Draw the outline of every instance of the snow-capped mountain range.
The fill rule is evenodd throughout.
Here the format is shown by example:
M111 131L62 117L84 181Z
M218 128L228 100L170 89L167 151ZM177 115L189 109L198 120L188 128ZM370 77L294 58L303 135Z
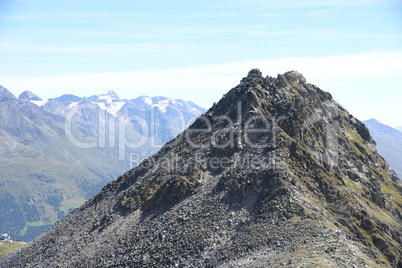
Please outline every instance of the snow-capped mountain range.
M84 98L69 94L65 94L59 97L43 100L31 92L25 90L19 97L20 100L27 100L41 107L43 107L50 112L62 115L64 115L72 108L84 103L85 105L89 102L98 104L100 108L105 110L112 115L117 116L125 116L128 111L133 109L139 111L146 111L155 108L163 113L167 113L173 109L177 111L179 110L188 115L198 116L207 110L190 101L185 101L180 99L176 99L159 96L153 97L145 96L141 96L134 99L121 99L114 91L110 90L105 94L95 95L88 97L82 97ZM55 105L56 103L60 105Z
M0 184L3 188L0 192L0 215L0 226L16 240L29 241L51 226L56 221L100 191L104 185L158 151L161 146L173 138L206 110L193 103L173 98L143 96L129 100L119 98L115 92L110 91L105 94L83 97L67 94L47 100L43 100L31 92L25 91L18 98L4 87L0 86Z

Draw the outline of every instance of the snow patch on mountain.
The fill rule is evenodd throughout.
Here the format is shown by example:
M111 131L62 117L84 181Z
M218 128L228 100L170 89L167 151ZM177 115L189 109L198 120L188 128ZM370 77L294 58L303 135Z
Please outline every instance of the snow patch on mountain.
M40 107L46 105L44 104L48 103L48 100L43 100L45 101L41 100L43 101L31 101L32 103Z

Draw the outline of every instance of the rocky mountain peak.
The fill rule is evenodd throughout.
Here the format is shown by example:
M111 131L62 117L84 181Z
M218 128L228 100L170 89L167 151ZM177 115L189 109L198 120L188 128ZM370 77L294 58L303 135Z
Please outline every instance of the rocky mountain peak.
M247 76L249 78L263 78L262 73L258 68L256 68L251 70L250 70Z
M78 102L83 98L74 95L72 94L63 94L62 96L54 98L55 99L49 99L49 101L51 100L55 100L63 103L68 105L69 104L73 102Z
M98 95L96 96L91 97L95 99L98 101L103 101L107 103L117 102L121 102L122 101L118 96L113 90L109 90L107 93Z
M377 124L381 124L380 121L374 118L370 118L372 119L365 120L365 123L371 124L375 124L373 125Z
M42 101L42 99L30 91L26 91L22 92L19 96L18 99L22 100L35 101Z
M296 82L300 84L306 84L306 80L302 74L296 71L289 71L282 75L284 76L288 81L289 83ZM280 76L282 76L281 75L277 75Z
M106 94L101 94L104 96L110 96L117 97L117 95L113 90L109 90L109 92L108 90Z
M241 80L241 84L256 83L263 82L261 81L265 78L262 76L262 72L258 69L253 69L249 71L248 75Z
M375 145L366 127L333 100L330 94L307 82L302 75L294 71L273 77L263 77L259 69L252 69L245 78L185 131L167 144L157 153L103 188L102 192L59 222L31 244L3 259L1 264L22 264L54 266L60 262L73 267L149 266L184 267L194 266L211 267L292 267L329 265L345 267L402 267L399 257L402 252L402 185L399 179L376 150Z
M5 102L7 101L16 99L16 97L7 89L0 85L0 102Z

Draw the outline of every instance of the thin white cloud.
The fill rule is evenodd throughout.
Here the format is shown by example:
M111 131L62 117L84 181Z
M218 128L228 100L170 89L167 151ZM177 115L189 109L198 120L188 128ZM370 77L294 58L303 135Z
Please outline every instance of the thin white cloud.
M314 10L310 12L310 13L314 15L319 14L325 14L335 11L332 9L321 9L319 10Z
M364 102L372 104L381 101L386 106L381 108L377 105L378 113L383 113L384 121L392 119L397 121L402 111L400 105L389 107L388 103L395 102L396 99L402 100L402 94L399 89L402 84L402 51L374 51L366 53L351 55L324 57L299 57L229 63L169 70L116 72L42 77L0 77L0 83L14 92L28 89L43 97L54 97L67 92L81 96L88 96L112 89L124 98L133 98L140 95L161 95L192 100L203 106L208 107L215 101L219 100L224 93L237 84L247 73L251 68L259 68L265 75L276 76L276 74L296 69L306 77L307 81L318 85L323 89L331 92L347 107L351 107L355 114L364 119L376 116L371 114L376 109L364 106ZM386 110L393 109L387 117ZM362 98L370 98L361 103ZM398 121L401 126L402 121Z
M99 20L106 21L104 20L127 19L150 19L154 18L159 19L206 19L223 18L236 17L239 15L235 12L229 13L222 13L208 14L204 13L182 14L172 14L160 13L148 14L134 13L112 12L80 12L76 13L38 13L26 15L14 14L9 15L9 14L4 15L3 19L19 21L50 21L64 19L87 20Z
M168 14L156 13L152 14L130 13L113 12L105 13L98 13L64 13L59 15L64 17L79 18L87 19L92 18L97 18L95 19L104 18L120 18L124 17L129 18L179 18L186 19L209 18L218 18L235 17L239 15L233 12L231 13L224 13L208 14L204 13L196 14L198 13L186 14Z
M215 85L214 88L224 85L228 77L236 77L241 78L249 70L253 68L260 68L264 73L273 75L291 70L297 70L312 80L333 79L382 78L397 77L402 79L402 51L375 51L367 53L341 56L319 57L295 57L254 61L248 61L202 66L179 69L152 71L135 71L88 74L78 74L65 76L37 77L32 78L26 77L2 77L0 81L8 82L14 89L31 85L37 89L48 89L63 88L67 89L80 88L86 89L103 88L137 88L158 89L162 88L187 90L190 84L194 88L207 90L209 86Z
M37 32L42 31L46 33L55 34L69 35L78 36L94 36L115 37L132 37L133 35L134 34L123 32L114 32L108 31L110 32L104 31L97 31L90 29L57 29L37 28L32 28L28 30L30 30L33 32Z
M330 1L312 0L308 1L292 0L285 1L279 0L228 0L234 2L260 3L276 5L281 6L304 7L318 7L322 6L326 7L355 6L364 6L376 4L391 3L397 3L399 0L381 0L383 1L375 0L344 0Z
M176 53L176 51L171 48L164 45L152 44L119 45L96 45L68 44L37 44L33 46L32 44L24 44L4 43L0 43L0 50L4 52L13 53L42 53L47 54L58 53L89 53L93 54L102 53L135 53L158 52L165 52Z

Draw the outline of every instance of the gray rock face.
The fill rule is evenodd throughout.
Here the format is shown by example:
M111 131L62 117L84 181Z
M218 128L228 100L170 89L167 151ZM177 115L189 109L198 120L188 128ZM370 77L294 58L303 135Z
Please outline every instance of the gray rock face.
M366 127L332 99L331 95L310 84L298 72L289 72L276 78L263 76L259 70L253 70L242 81L184 132L164 146L158 153L104 187L100 193L60 221L32 242L1 260L1 266L12 267L271 267L402 267L399 256L402 252L401 226L402 186L399 179L375 149L375 144Z

